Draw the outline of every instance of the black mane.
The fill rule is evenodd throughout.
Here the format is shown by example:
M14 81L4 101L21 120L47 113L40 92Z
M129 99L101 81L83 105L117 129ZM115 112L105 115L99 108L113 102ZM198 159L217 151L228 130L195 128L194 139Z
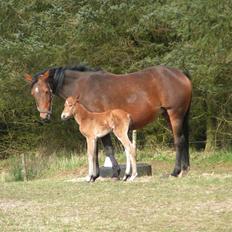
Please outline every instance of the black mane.
M79 64L75 66L54 67L52 68L47 68L37 73L33 76L31 87L38 81L39 76L46 72L47 71L49 71L49 77L50 81L49 82L55 94L56 91L57 93L57 89L62 85L64 77L64 71L66 70L70 70L82 72L95 72L103 70L100 68L94 68L84 64Z
M101 71L102 70L101 68L97 68L91 67L87 65L83 64L78 64L80 65L69 67L63 67L67 70L70 70L84 72L92 71L93 72Z
M33 79L39 79L37 78L45 72L49 70L49 71L53 71L57 69L70 70L84 72L92 71L93 72L101 71L102 70L101 68L97 68L91 67L87 65L83 64L78 64L80 65L72 66L67 66L61 67L63 66L51 68L47 68L41 71L36 73L33 77Z

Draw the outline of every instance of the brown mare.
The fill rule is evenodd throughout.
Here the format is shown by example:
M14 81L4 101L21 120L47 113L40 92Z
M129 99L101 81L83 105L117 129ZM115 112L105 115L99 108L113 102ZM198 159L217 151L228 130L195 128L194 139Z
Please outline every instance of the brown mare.
M79 95L79 100L81 104L85 105L88 110L94 112L101 112L113 109L121 109L129 113L132 119L131 129L138 129L153 121L160 111L167 120L171 127L173 133L176 150L176 160L174 169L171 175L178 176L183 171L187 171L190 165L189 160L188 131L188 114L190 107L192 91L191 83L187 76L180 70L163 66L155 66L133 73L116 75L105 71L91 69L85 66L78 66L73 68L51 68L40 72L33 77L27 74L25 78L31 83L32 89L31 91L36 100L41 119L46 119L50 118L51 110L52 93L65 99L69 96L75 96ZM106 135L102 140L107 155L111 158L113 165L114 176L118 176L120 170L114 156L110 136ZM99 168L97 163L97 173L99 173Z
M109 110L104 112L99 113L93 112L88 111L79 101L77 97L68 97L65 102L64 109L61 115L61 119L66 120L70 118L70 117L74 117L76 121L79 125L79 129L82 135L86 137L87 145L87 150L89 166L89 173L87 177L87 181L95 181L99 174L97 171L96 151L97 145L97 139L102 137L112 132L120 140L123 145L125 149L127 161L125 175L123 179L125 182L130 175L130 161L132 166L132 174L129 180L133 181L137 174L136 162L135 155L135 148L128 137L128 131L131 123L131 119L130 115L126 112L122 110L118 109Z

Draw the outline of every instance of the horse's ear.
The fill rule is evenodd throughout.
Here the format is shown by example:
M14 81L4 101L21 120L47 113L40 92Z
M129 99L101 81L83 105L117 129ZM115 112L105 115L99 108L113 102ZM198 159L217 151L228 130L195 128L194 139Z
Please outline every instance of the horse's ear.
M25 74L24 76L24 80L31 84L32 82L32 76L28 74Z
M47 70L47 71L43 73L43 80L47 80L49 76L49 70Z

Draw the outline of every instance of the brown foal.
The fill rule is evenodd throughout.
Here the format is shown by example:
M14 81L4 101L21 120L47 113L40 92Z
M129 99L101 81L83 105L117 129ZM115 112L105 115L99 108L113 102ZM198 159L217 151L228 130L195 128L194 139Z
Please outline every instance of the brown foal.
M120 140L123 145L125 149L126 155L126 168L125 175L122 180L126 181L130 175L130 161L132 166L132 174L129 180L133 180L137 175L136 160L135 158L136 154L134 146L128 137L128 131L131 123L131 119L130 115L126 112L122 110L118 109L109 110L104 112L99 113L93 112L88 111L81 103L80 105L78 98L70 96L66 99L63 112L62 111L61 119L64 120L68 119L73 116L79 125L80 132L86 137L87 145L87 151L89 167L89 173L87 177L87 181L94 181L99 175L97 171L96 162L97 164L96 155L97 139L102 137L112 132L114 133L116 137Z

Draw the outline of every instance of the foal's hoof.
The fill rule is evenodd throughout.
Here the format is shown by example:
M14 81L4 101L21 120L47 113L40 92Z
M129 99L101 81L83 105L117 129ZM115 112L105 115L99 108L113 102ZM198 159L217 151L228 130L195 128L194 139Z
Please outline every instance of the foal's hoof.
M87 176L86 179L87 182L94 182L96 178L94 180L94 176L92 174L91 176Z
M130 174L125 174L123 178L123 181L127 181L128 178L131 177Z
M133 175L129 178L129 181L134 181L135 177L136 178L138 174L137 173Z

